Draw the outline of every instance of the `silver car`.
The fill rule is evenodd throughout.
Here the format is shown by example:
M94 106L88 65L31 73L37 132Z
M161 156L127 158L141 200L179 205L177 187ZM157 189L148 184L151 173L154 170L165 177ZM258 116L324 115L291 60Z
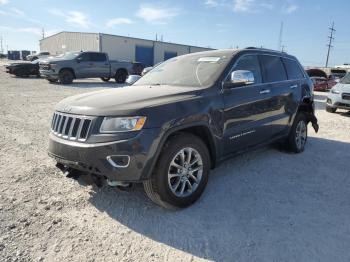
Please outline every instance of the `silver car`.
M330 91L328 95L327 100L326 111L328 112L335 113L338 108L341 109L350 110L350 72L348 72L339 82L339 83L334 86Z

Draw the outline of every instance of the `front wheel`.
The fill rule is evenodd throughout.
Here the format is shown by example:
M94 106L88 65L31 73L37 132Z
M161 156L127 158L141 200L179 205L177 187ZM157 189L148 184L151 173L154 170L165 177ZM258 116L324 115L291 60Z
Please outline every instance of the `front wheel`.
M101 80L105 82L109 82L110 78L102 77L101 76Z
M326 107L326 111L331 113L335 113L337 109L337 108L332 107L327 105Z
M124 70L118 70L116 73L115 77L115 81L118 83L125 83L126 80L128 76L128 73Z
M181 133L170 138L165 144L160 155L155 171L150 180L144 182L144 188L146 193L151 200L157 204L166 208L184 208L194 203L202 194L207 184L210 167L210 159L208 149L201 139L191 134Z
M296 117L292 126L289 136L288 136L286 144L287 144L287 148L292 152L296 153L300 153L304 151L307 140L307 133L308 135L307 129L307 125L308 123L304 114L303 113L299 113Z
M64 70L66 69L62 70L59 74L59 79L60 83L65 84L71 84L73 81L74 77L73 73L69 70Z

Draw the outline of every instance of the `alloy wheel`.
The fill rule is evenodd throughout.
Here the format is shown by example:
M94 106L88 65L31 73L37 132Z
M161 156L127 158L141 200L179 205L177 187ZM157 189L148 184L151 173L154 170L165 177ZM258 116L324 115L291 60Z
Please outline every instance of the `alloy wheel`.
M195 192L199 185L202 178L203 170L203 163L201 155L195 149L190 147L186 147L177 152L171 162L168 171L168 184L171 191L175 196L180 197L186 197L190 195Z
M305 145L307 138L307 127L305 122L303 121L299 121L297 125L296 130L295 141L298 149L301 150Z

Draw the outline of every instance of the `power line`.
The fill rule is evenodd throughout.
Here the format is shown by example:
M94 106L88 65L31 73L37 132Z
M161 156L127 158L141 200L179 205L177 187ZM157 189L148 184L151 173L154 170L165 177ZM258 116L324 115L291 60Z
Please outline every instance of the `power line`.
M336 30L334 28L334 22L333 22L331 27L329 28L330 30L330 35L327 37L329 38L328 49L326 63L325 67L327 68L328 66L329 58L330 54L330 50L333 46L332 44L334 40L334 36L333 38L334 33Z

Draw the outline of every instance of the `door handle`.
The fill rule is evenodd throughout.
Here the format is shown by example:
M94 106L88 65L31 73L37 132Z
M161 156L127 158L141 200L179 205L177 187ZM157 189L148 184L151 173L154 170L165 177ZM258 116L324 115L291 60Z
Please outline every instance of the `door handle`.
M264 89L260 91L260 94L269 94L271 91L268 89Z
M290 89L293 89L298 87L298 85L294 85L290 86Z

